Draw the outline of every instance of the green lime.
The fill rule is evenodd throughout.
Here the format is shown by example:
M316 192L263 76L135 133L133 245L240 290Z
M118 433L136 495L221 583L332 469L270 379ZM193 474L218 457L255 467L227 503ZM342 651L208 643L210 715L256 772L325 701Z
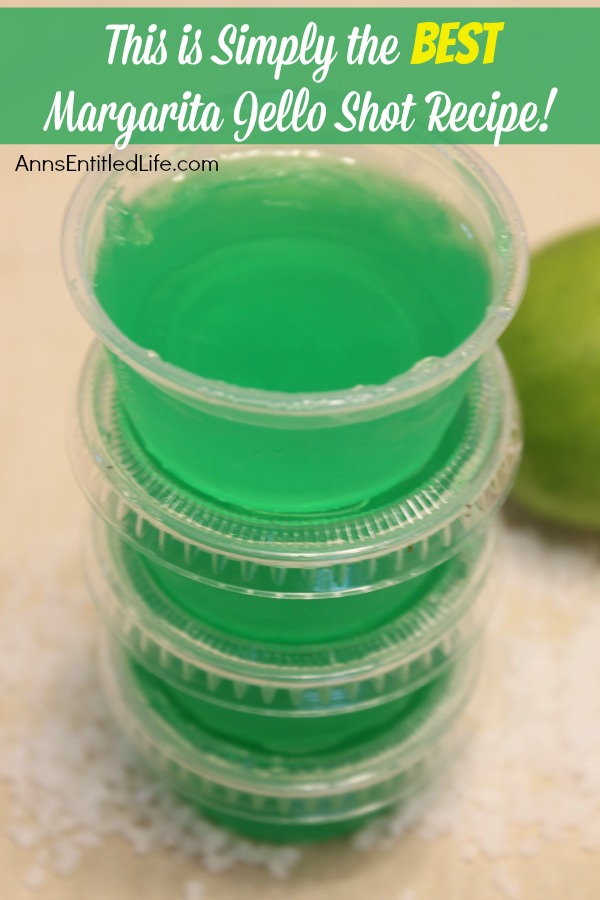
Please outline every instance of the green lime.
M523 507L546 519L586 528L600 528L600 226L567 237L545 247L533 256L529 284L522 307L502 343L515 380L522 407L525 433L525 453L513 496Z

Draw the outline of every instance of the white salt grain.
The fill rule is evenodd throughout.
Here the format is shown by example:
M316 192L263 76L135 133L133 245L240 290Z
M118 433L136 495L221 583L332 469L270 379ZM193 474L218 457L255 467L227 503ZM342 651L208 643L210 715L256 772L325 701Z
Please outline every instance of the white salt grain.
M28 889L34 891L39 890L44 887L47 881L47 870L43 867L35 864L27 873L24 879L24 886Z
M292 847L280 848L278 855L267 862L267 867L270 874L274 877L280 879L288 878L291 870L297 866L301 858L301 852L298 848Z
M39 838L39 834L37 830L29 826L20 826L17 825L7 828L7 834L21 849L27 849L37 845Z
M204 888L202 884L196 881L187 881L184 885L184 900L202 900L204 893Z
M521 890L518 883L505 867L499 865L495 865L492 870L492 883L499 893L508 900L518 900L521 896Z
M53 870L56 875L64 877L72 873L76 868L81 858L81 853L76 843L70 838L57 842L54 849L54 857Z

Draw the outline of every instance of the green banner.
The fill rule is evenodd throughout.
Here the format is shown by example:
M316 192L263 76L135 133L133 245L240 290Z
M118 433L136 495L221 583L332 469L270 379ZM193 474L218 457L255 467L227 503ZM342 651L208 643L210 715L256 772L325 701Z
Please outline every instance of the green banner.
M0 9L0 27L3 38L0 71L5 96L0 124L0 143L115 143L120 149L132 143L422 143L600 143L600 117L597 112L600 9L200 9L112 9Z

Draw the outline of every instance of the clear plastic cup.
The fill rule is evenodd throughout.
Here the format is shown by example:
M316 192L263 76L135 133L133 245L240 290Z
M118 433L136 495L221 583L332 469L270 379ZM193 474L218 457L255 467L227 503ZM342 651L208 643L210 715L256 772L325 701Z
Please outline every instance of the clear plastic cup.
M75 474L94 509L131 548L128 552L188 616L234 635L259 641L270 640L286 644L325 643L354 636L384 624L437 584L457 554L490 524L513 483L522 443L515 397L506 366L497 347L476 364L453 452L440 458L409 489L389 493L384 501L346 516L300 517L250 513L205 500L164 473L138 443L122 410L105 350L96 341L83 370L70 439L70 454Z
M351 159L355 165L419 186L462 215L486 252L491 281L491 296L484 319L466 339L445 356L424 359L386 383L318 393L281 393L214 381L168 363L149 348L135 343L108 317L94 293L95 264L105 235L107 206L118 196L121 203L138 197L160 178L173 178L172 172L149 176L133 172L87 175L76 193L67 216L64 234L64 258L68 283L82 313L110 351L122 404L148 452L169 472L201 493L239 507L278 512L308 513L357 507L418 473L440 446L464 399L476 361L493 344L508 324L521 298L526 274L526 247L521 221L510 195L492 171L472 151L453 147L395 146L234 148L207 146L163 149L171 158L193 155L227 160L228 155L278 156L287 165L305 165L315 157L341 167ZM462 287L449 284L449 304Z
M461 747L471 729L478 700L475 692L480 668L477 655L466 655L449 682L441 678L433 687L427 699L389 727L374 731L368 741L323 753L284 757L220 737L195 722L173 700L162 681L136 665L126 652L115 643L104 642L102 661L103 680L107 699L115 720L141 760L171 787L206 814L230 828L253 837L274 842L314 841L341 835L419 791L436 779Z
M186 614L143 568L142 559L110 529L98 523L86 549L86 572L91 595L108 628L139 664L160 679L172 702L194 722L236 742L280 754L327 752L336 747L368 739L375 729L388 726L428 699L432 683L442 679L450 683L464 655L479 651L480 640L495 598L495 587L487 581L494 534L473 540L448 566L447 572L434 587L384 625L354 638L319 644L288 645L264 640L247 640L213 628Z

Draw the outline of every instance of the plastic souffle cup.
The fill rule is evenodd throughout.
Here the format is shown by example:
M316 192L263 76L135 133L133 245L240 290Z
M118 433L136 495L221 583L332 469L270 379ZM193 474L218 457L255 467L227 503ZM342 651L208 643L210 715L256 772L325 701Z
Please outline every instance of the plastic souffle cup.
M70 437L70 455L75 474L93 508L128 545L128 558L170 598L170 603L191 620L246 639L290 644L327 642L358 636L390 621L434 589L456 569L452 561L471 540L487 529L511 487L520 455L521 439L518 411L507 368L497 347L478 360L462 409L451 451L438 456L413 483L356 512L316 517L274 515L235 509L204 498L167 475L139 444L122 409L105 349L96 341L84 367Z
M163 682L142 668L115 642L103 643L102 672L106 696L115 720L141 760L172 788L212 818L233 829L259 839L277 842L321 840L348 832L402 800L413 796L441 774L469 735L480 698L473 694L479 671L478 659L464 659L465 665L456 669L452 689L443 681L434 686L425 703L419 705L388 729L374 731L369 741L324 753L287 757L251 748L213 734L195 722L174 703Z
M86 571L89 589L102 618L115 637L142 666L162 680L175 705L199 725L239 743L286 755L325 752L349 742L357 743L409 713L415 706L428 702L431 684L441 678L451 687L455 668L462 665L463 657L477 650L493 603L495 591L488 577L494 533L472 540L452 562L444 576L435 587L385 625L357 637L320 644L289 645L261 640L245 640L202 624L196 617L187 616L144 570L141 557L113 531L98 522L86 545Z
M521 221L512 199L496 175L469 149L451 147L397 146L229 148L223 145L160 149L171 158L210 157L221 161L219 175L196 176L195 185L183 173L88 175L75 193L64 228L64 259L68 283L81 312L110 351L122 403L142 443L160 465L183 483L220 501L255 510L301 513L356 507L417 473L440 445L467 391L475 363L503 332L521 300L526 274L526 246ZM369 352L370 365L398 358L398 370L380 384L362 380L342 389L298 391L264 389L212 378L172 362L131 335L151 309L137 289L143 266L119 300L114 292L100 302L97 287L99 263L108 241L116 242L123 260L143 249L144 267L158 254L158 224L154 232L143 217L150 216L159 196L175 195L181 183L211 209L210 222L200 214L173 236L169 249L174 255L193 227L201 229L199 262L222 218L231 237L231 259L222 247L210 256L210 276L196 278L200 298L183 319L161 307L165 327L155 329L156 342L175 319L182 334L197 336L208 356L234 322L248 320L248 342L258 344L252 361L269 373L269 356L286 340L300 358L290 359L301 371L304 350L312 378L322 374L310 356L318 340L338 347L340 368ZM397 253L422 258L419 279L430 276L433 234L448 212L469 246L475 242L485 258L487 297L475 296L477 311L466 300L465 278L458 256L446 252L447 269L438 272L446 297L439 310L430 308L427 284L412 311L403 310L402 292L410 279L390 261L385 278L397 285L398 297L380 299L383 267L362 257L367 251L377 253L378 211L370 205L379 178L410 199L385 212L402 223L404 239L397 243ZM284 322L256 319L245 306L245 292L228 289L231 274L243 253L248 276L267 286L273 315L286 317ZM445 352L432 350L424 337L422 348L413 333L419 316L425 316L441 342L459 320L470 323ZM154 306L173 307L180 297L178 270L151 288ZM269 240L280 241L259 267L256 232L268 208ZM332 284L332 290L316 303L297 286L308 265L315 285ZM411 228L411 216L420 216L414 192L427 199L427 227ZM288 245L297 239L295 213L306 249L294 257ZM344 232L343 239L326 234L328 217ZM323 182L337 200L321 209ZM350 295L358 297L353 313L343 305ZM278 276L283 285L275 299L272 295ZM362 264L359 289L353 270ZM244 201L244 215L236 215L236 205ZM237 352L223 354L232 365ZM377 341L388 343L381 353Z

